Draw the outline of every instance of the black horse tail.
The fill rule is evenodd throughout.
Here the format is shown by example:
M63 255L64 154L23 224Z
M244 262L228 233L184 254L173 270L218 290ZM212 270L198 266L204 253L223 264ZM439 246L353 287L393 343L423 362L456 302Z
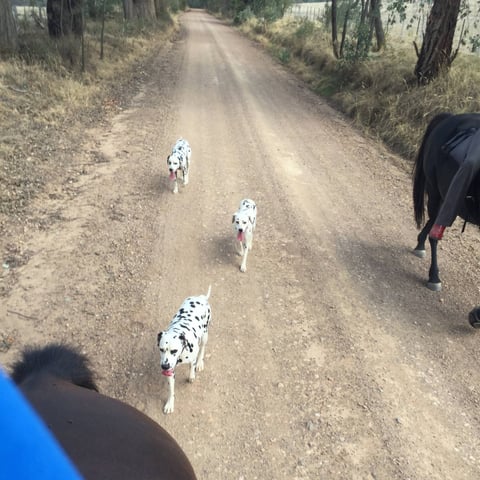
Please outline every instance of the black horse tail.
M433 117L427 127L417 154L416 160L414 164L412 176L413 176L413 199L415 220L418 228L421 228L425 219L425 187L426 179L423 167L424 159L424 150L427 139L435 128L444 120L452 115L451 113L443 112Z
M61 344L51 344L44 347L26 347L22 353L22 358L12 365L11 377L16 384L19 384L30 377L42 373L47 373L53 376L91 390L98 391L95 379L95 375L90 366L88 358L82 354L74 347Z

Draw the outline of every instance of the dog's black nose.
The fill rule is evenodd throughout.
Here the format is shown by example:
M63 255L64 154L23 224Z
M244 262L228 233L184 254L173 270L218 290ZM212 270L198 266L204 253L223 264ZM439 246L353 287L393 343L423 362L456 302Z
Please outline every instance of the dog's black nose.
M170 365L167 363L168 364L162 364L161 367L163 370L168 370L170 369Z

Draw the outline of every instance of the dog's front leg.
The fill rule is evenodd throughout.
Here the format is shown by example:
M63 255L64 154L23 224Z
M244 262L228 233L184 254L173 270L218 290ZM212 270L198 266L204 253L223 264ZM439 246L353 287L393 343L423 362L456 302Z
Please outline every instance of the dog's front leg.
M190 365L189 382L192 383L193 383L196 377L195 371L196 369L196 362L193 362L192 360L192 363Z
M244 254L243 242L241 241L237 241L237 251L238 255L243 256Z
M242 244L243 254L242 262L240 268L240 270L241 272L245 272L247 268L247 262L248 250L249 250L247 246Z
M204 367L204 357L206 344L208 340L208 332L205 332L202 339L200 349L195 367L196 371L203 371Z
M246 234L246 245L248 250L252 250L253 240L253 234L250 232Z
M164 413L167 414L172 413L174 410L174 393L175 379L174 374L168 377L167 377L169 389L169 397L164 407Z
M189 180L189 171L188 164L183 171L183 184L186 185L188 184Z

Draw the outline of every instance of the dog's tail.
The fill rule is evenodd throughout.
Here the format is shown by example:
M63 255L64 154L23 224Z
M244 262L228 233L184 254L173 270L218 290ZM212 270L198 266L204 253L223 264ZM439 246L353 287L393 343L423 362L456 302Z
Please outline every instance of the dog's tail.
M11 379L17 384L19 384L29 377L43 373L47 373L56 377L88 389L98 391L93 370L90 367L90 363L87 357L81 353L77 348L61 344L54 343L43 347L26 347L22 353L22 358L12 365Z
M207 300L209 299L211 291L211 285L209 285L207 294L206 295Z

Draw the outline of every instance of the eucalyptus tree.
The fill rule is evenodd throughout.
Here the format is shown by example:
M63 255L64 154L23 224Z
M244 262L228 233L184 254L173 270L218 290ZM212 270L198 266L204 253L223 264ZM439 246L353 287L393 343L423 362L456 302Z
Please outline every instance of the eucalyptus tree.
M447 73L451 65L458 53L458 48L453 51L453 42L462 0L434 0L428 19L422 45L420 51L414 43L418 58L414 71L419 84L426 84L436 78L443 73Z
M72 34L79 36L83 35L83 26L84 22L83 17L83 0L47 0L47 14L48 32L51 37L60 37Z
M341 58L356 61L366 58L371 50L381 50L385 45L385 37L381 15L381 0L332 0L329 13L331 22L332 42L333 52L336 58ZM340 40L338 39L339 33L341 29ZM375 45L373 40L375 36Z
M155 3L154 0L123 0L124 15L126 20L133 20L137 19L144 20L154 20L156 17Z
M0 0L0 53L4 52L9 53L15 52L18 47L18 41L15 20L12 11L10 0Z

